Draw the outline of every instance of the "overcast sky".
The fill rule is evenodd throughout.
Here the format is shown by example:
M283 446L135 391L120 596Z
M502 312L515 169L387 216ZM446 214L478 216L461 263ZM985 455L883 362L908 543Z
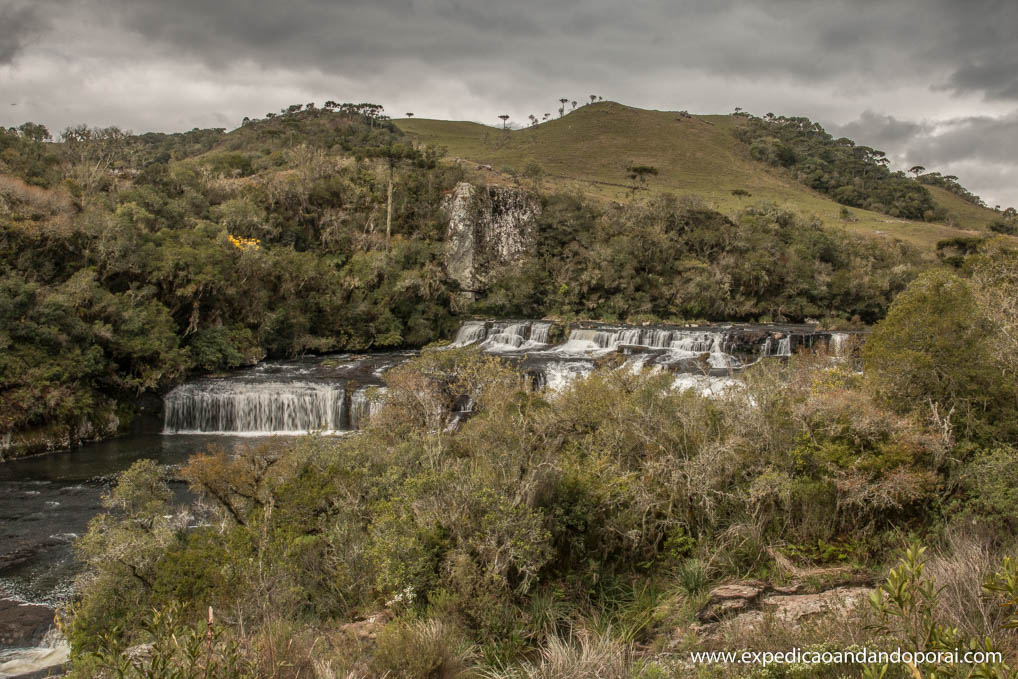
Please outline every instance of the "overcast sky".
M519 122L556 109L561 96L583 101L591 94L645 108L724 114L737 106L757 114L805 115L823 123L832 132L887 151L899 168L917 164L958 177L991 205L1018 205L1018 0L997 0L374 0L363 2L313 0L0 0L0 124L7 126L30 120L46 124L54 133L71 124L116 125L136 131L176 131L209 126L234 128L244 116L258 117L295 102L370 101L382 104L390 115L474 120L495 125L503 111Z

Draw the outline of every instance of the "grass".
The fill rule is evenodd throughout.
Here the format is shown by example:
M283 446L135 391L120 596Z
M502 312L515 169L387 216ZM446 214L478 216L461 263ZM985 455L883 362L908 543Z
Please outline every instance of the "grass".
M897 219L878 213L852 208L853 222L842 219L842 206L796 182L794 178L751 159L747 147L732 134L741 119L726 115L683 116L673 112L635 109L611 101L584 106L560 118L520 130L504 130L476 123L412 118L395 121L399 128L420 141L446 147L450 160L469 163L472 174L489 183L505 183L531 166L539 166L545 175L540 184L544 190L574 191L600 200L629 201L634 195L624 169L630 164L655 166L660 174L647 178L646 189L698 195L719 211L731 215L746 206L763 200L778 203L806 216L815 215L827 225L877 237L902 239L930 251L939 240L982 232L994 215L993 211L973 205L937 187L930 187L936 201L951 212L953 224L934 224ZM732 195L738 189L751 195Z

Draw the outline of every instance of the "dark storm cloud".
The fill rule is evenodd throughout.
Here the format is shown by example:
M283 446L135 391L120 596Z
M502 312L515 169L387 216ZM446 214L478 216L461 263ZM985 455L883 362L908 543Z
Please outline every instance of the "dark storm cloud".
M749 77L762 73L819 82L847 74L876 78L875 86L920 77L930 86L961 93L977 91L989 98L1018 98L1018 48L1013 35L1018 26L1018 4L1011 0L901 0L894 2L847 0L819 3L800 0L771 0L767 2L636 0L626 3L603 0L554 2L523 0L511 3L488 0L385 0L373 2L329 2L322 0L253 3L247 0L177 0L81 0L96 5L97 13L154 43L172 47L216 65L242 58L273 66L362 67L406 58L423 60L430 65L500 64L509 73L514 63L539 53L551 70L608 56L615 71L652 70L680 66L712 73Z
M983 143L980 131L1010 124L1000 114L1018 103L1018 3L1014 0L609 0L287 0L0 0L0 89L22 103L17 110L64 125L82 120L165 130L231 120L299 101L355 98L377 101L397 110L489 121L506 109L516 121L556 108L559 95L583 100L590 91L639 106L717 112L740 106L757 113L772 112L844 122L871 108L888 115L866 114L843 127L844 133L886 150L922 147L931 158L964 162L987 178L1007 146ZM953 122L943 140L928 126L949 119ZM38 58L28 66L17 66L31 53Z
M8 64L12 62L29 42L39 34L44 28L44 21L38 7L13 4L6 6L0 4L0 65Z

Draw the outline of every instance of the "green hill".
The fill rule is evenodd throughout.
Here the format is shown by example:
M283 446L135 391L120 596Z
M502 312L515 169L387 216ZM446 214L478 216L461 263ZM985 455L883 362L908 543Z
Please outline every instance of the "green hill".
M862 209L850 208L854 221L842 219L843 205L800 184L789 174L752 159L748 147L733 134L744 118L725 115L688 115L674 112L642 110L607 101L582 107L562 117L522 130L504 130L475 123L420 119L395 120L399 128L422 142L446 147L449 157L491 167L493 171L481 170L492 181L507 181L537 167L544 173L542 188L574 191L601 199L624 201L633 196L625 168L630 164L655 166L659 173L647 179L646 188L653 192L664 191L699 195L717 210L730 215L751 203L770 200L806 215L817 215L827 226L839 226L853 232L898 238L929 249L939 240L969 235L984 230L996 213L970 203L939 187L928 187L937 204L949 213L948 223L931 223L900 219ZM749 195L731 193L741 190Z

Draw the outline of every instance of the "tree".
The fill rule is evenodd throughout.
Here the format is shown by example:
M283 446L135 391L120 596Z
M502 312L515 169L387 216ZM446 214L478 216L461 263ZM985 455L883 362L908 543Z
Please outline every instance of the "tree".
M547 112L543 114L543 119L544 121L548 120L551 116L551 113L547 113Z
M976 294L971 283L951 271L936 268L923 274L895 299L885 319L875 326L863 348L863 369L871 392L889 407L903 413L929 411L932 406L940 417L949 418L955 428L966 436L983 437L1015 413L1014 378L999 368L994 357L997 331L994 322L985 315L979 302L986 294ZM993 273L986 277L1003 278L1001 274Z
M407 118L413 118L414 114L413 112L407 112L406 115Z
M590 95L589 96L590 102L591 104L594 103L597 98L597 95L592 94Z
M531 114L528 117L529 121L530 119L531 126L536 126L538 123L538 119L535 115Z
M503 129L506 129L507 125L507 121L509 120L510 116L507 114L502 114L497 117L502 121L503 125Z
M560 98L559 101L561 105L559 109L559 114L561 118L564 113L566 104L570 101L566 98Z
M393 192L395 180L395 174L398 167L405 162L415 162L419 164L425 163L428 159L426 155L411 145L391 143L378 150L377 155L385 161L388 171L386 215L386 252L390 249L393 202Z
M116 127L91 128L83 124L72 128L66 128L62 134L65 155L69 160L82 188L88 191L93 190L101 179L112 167L125 160L130 142L130 135Z
M572 110L575 110L576 106L577 108L578 102L574 100L570 102Z
M17 128L20 136L36 143L52 140L52 136L45 125L31 122L25 122Z
M658 168L648 165L641 165L631 164L626 167L627 177L634 183L631 189L634 194L638 190L646 187L647 178L650 176L655 176L659 174Z
M926 167L919 165L915 165L907 171L912 174L917 178L926 171Z

